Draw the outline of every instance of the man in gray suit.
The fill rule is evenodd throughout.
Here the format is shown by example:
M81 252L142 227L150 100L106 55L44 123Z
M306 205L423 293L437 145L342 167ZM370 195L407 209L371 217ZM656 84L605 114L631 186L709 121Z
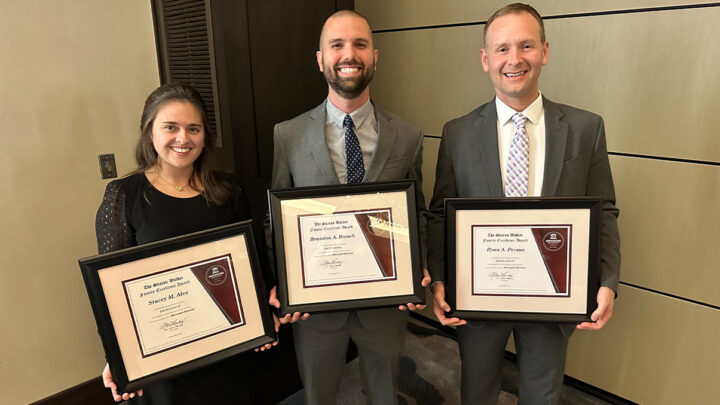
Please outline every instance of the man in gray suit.
M538 80L542 67L547 63L549 49L540 15L530 6L516 3L503 7L492 15L485 26L484 47L481 51L482 65L493 83L496 95L493 100L464 116L446 123L439 148L434 192L428 217L428 266L433 277L434 312L443 325L456 325L462 363L461 395L463 404L495 404L499 396L504 348L512 331L519 360L519 403L536 404L557 404L560 398L568 340L574 329L601 329L611 317L619 275L620 255L614 189L608 158L602 118L592 113L552 102L539 93ZM598 307L591 317L593 321L577 325L533 322L484 322L447 318L444 313L451 309L445 301L444 275L443 202L445 198L460 197L555 196L586 196L603 197L600 286L597 298Z
M374 73L379 51L374 49L371 29L365 19L354 11L344 10L334 14L325 22L321 34L317 62L328 83L328 98L315 108L293 119L277 124L274 131L274 160L272 188L282 188L349 183L417 179L417 202L419 209L424 210L425 204L421 189L422 132L418 127L376 107L370 100L369 85ZM369 402L375 404L396 404L397 365L403 345L407 313L393 307L321 314L295 314L285 316L280 322L292 322L298 363L305 390L305 404L335 405L350 337L357 345L362 383ZM419 309L425 306L409 304L399 308ZM271 292L271 302L278 306L274 287ZM426 269L423 286L430 282Z

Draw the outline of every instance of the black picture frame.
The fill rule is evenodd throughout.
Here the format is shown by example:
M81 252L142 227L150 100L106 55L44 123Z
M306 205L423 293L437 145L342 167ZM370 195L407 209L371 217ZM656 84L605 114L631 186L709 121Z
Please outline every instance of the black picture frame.
M466 319L520 321L538 321L575 323L589 321L592 313L597 307L596 297L599 286L599 247L601 231L602 199L598 197L529 197L525 198L453 198L445 200L446 299L452 310L450 316ZM567 228L570 233L575 225L571 240L567 240L567 270L564 282L565 290L559 289L554 280L555 295L539 295L528 292L516 292L509 294L488 292L477 293L477 285L486 281L475 282L476 252L490 252L488 256L496 255L492 247L497 239L484 238L474 241L475 229L482 226L528 228L531 236L530 246L536 246L546 269L550 272L548 259L535 232L542 233L542 228L556 226L553 224L564 224L558 229ZM503 258L506 253L500 253L498 262L491 262L484 269L489 271L488 278L505 276L503 272L494 269L512 269L514 265L523 265L512 258L508 259ZM502 260L510 260L512 264L506 267ZM548 222L547 216L556 218ZM534 218L546 218L536 222ZM472 274L468 283L468 271Z
M281 304L280 315L298 312L315 313L388 306L425 302L425 289L421 284L423 276L418 211L416 201L416 183L412 180L406 181L365 183L349 185L337 185L268 190L268 201L278 286L277 291ZM402 283L398 282L399 290L406 291L378 296L362 296L362 290L369 288L367 283L357 282L352 292L358 292L352 299L346 295L333 293L348 286L332 285L315 286L313 291L303 283L302 288L291 280L293 272L305 265L300 252L300 261L292 259L293 252L301 250L300 223L295 220L302 215L288 215L294 223L290 224L283 220L283 204L292 201L294 204L308 202L312 205L321 206L327 202L339 198L351 201L350 206L361 204L363 209L371 210L388 204L380 204L376 207L361 203L374 196L392 196L394 201L398 201L397 207L393 207L396 217L392 220L407 227L408 235L401 242L405 248L402 268L397 268L397 280L403 279ZM341 208L335 211L314 211L310 209L301 212L311 215L340 215L350 211ZM309 299L302 302L293 299L289 290L308 292ZM290 236L286 230L294 231L297 227L297 239ZM391 238L392 243L401 240L396 235ZM292 239L288 247L285 242L286 236ZM316 291L319 297L316 301L313 297Z
M119 392L135 391L160 380L173 377L275 341L276 335L252 232L251 220L236 223L94 256L78 260L102 343L111 372ZM218 250L228 251L227 258L231 263L231 273L232 288L242 316L242 323L149 355L143 352L133 310L124 284L129 280L112 271L119 268L130 269L143 277L179 269L195 264L176 259L182 265L172 268L173 258L183 254L191 249L193 257L200 257L212 261ZM148 371L134 365L152 358L157 363ZM241 330L240 326L247 327L239 336L227 335ZM156 264L139 264L149 260L157 260ZM122 316L112 320L111 311ZM128 367L131 363L133 373L129 378ZM212 298L226 317L224 310L216 300ZM119 291L125 294L123 303ZM136 337L132 343L128 336ZM244 281L249 283L238 287ZM195 286L203 283L196 281Z

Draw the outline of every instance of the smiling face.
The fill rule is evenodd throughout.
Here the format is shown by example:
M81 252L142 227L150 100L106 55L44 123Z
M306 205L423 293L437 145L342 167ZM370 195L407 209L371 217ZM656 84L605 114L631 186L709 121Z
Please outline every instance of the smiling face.
M319 69L324 75L329 86L330 98L338 97L346 99L369 98L369 91L368 86L374 74L378 53L373 47L371 30L366 21L357 15L347 13L333 16L326 21L321 34L320 50L316 53Z
M205 140L205 132L201 112L192 103L185 101L170 101L160 107L152 125L152 139L153 145L158 155L158 162L162 170L192 170L193 163L201 154Z
M507 105L518 111L522 111L539 96L538 81L542 68L547 63L549 46L547 41L543 42L540 33L540 26L536 19L526 12L520 12L504 15L495 19L487 29L485 48L481 49L481 58L483 70L489 74L494 86L497 97Z

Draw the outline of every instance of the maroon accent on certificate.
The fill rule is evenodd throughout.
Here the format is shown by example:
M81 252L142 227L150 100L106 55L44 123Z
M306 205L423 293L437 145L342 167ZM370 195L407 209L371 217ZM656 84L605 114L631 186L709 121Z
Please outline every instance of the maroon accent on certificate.
M390 210L372 213L356 213L355 216L358 223L366 238L385 277L395 277L393 242L388 231L391 223Z
M229 256L225 256L212 261L191 267L192 272L214 300L223 311L228 320L232 324L236 324L242 322L241 308L238 301L237 291L230 275L231 261Z
M568 226L557 228L547 227L539 228L533 227L531 229L554 284L557 292L563 294L568 293L569 279L569 268L568 250L566 247L570 242L569 233L572 229Z

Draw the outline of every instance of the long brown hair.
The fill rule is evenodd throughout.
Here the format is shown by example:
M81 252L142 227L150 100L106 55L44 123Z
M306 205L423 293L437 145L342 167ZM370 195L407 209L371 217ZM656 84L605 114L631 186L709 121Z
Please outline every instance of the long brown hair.
M205 104L199 92L190 85L179 83L170 83L161 86L154 90L146 99L140 121L140 138L136 146L135 157L138 167L133 173L144 172L156 165L158 160L158 154L154 147L152 137L152 129L154 121L160 109L170 101L182 101L189 102L197 108L201 115L203 124L205 148L193 163L194 175L190 176L189 185L193 190L201 192L208 201L217 205L223 205L228 201L231 195L231 185L218 179L210 168L208 160L208 149L214 147L214 135L209 125L207 112Z

